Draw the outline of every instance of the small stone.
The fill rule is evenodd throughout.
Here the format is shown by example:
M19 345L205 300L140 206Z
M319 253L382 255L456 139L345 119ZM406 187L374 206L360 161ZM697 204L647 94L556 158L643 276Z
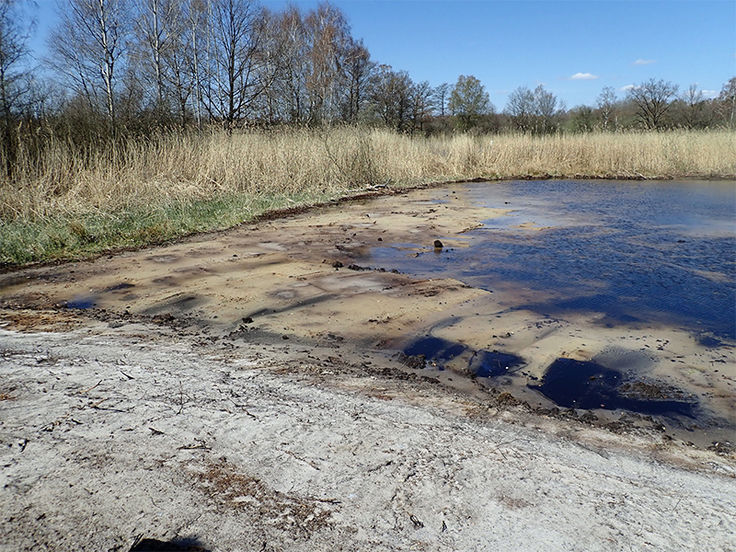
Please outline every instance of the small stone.
M439 240L435 240L434 243L434 248L438 249L442 249L444 247L443 243Z

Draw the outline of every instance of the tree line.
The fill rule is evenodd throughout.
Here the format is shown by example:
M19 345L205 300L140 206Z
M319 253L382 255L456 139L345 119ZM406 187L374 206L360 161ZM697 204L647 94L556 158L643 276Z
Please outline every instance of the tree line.
M174 128L188 129L220 125L229 131L246 125L320 125L341 123L382 125L403 132L437 133L454 131L495 132L510 130L540 134L567 131L616 130L631 128L661 129L675 127L698 128L733 126L736 109L736 77L725 84L718 98L707 100L695 85L679 95L677 87L666 81L649 80L629 89L620 99L614 88L604 88L595 105L570 108L543 87L515 89L504 109L498 113L483 85L473 76L460 76L455 84L444 83L434 87L427 82L414 82L408 73L374 61L363 42L353 37L344 12L327 2L308 12L291 5L280 11L267 10L255 0L65 0L60 5L60 21L51 34L44 70L32 69L28 41L34 28L27 0L0 0L0 100L3 166L10 176L19 151L32 152L53 137L82 147L93 147L121 137L146 135Z

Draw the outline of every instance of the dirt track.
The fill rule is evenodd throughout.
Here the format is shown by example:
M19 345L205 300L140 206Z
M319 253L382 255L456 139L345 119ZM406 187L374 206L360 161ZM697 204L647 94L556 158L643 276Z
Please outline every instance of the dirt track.
M445 247L463 247L465 230L504 210L470 209L460 199L448 198L441 217L427 190L402 199L402 208L391 198L260 224L152 250L0 276L1 359L0 416L2 472L0 550L142 550L155 539L181 550L732 550L735 530L736 458L729 447L696 448L640 422L609 424L617 433L531 403L524 388L492 391L463 376L463 369L415 370L399 364L384 348L426 328L441 328L441 336L479 346L491 334L506 335L505 349L525 354L531 378L552 355L584 358L623 338L614 330L596 329L584 318L561 321L542 332L531 312L504 313L515 297L504 289L492 294L449 280L414 280L385 266L365 266L366 251L377 243L407 243L407 254L420 253L439 237ZM725 412L734 395L729 381L705 369L711 360L677 329L659 328L656 336L674 344L660 356L682 360L689 370L677 377L709 392L709 405ZM626 331L626 339L654 339L651 333ZM719 350L719 361L733 363L733 349ZM574 334L583 329L586 343Z

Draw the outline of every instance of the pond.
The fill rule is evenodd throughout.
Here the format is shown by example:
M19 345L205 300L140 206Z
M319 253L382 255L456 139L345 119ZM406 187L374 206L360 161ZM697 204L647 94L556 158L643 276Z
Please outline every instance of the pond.
M467 232L468 248L424 250L419 259L407 255L404 246L375 247L372 254L375 264L391 264L406 273L421 277L452 277L486 290L517 288L525 290L526 302L515 307L553 316L576 311L592 311L604 314L606 324L659 322L688 329L709 345L736 338L736 187L733 182L546 181L517 181L511 182L470 184L463 194L478 205L513 209L505 216L485 221L484 227ZM452 201L452 193L443 191L441 201Z

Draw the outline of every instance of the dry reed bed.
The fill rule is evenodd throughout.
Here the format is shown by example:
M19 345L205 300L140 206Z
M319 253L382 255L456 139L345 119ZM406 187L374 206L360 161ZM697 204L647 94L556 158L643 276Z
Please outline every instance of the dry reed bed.
M644 133L600 133L535 137L523 135L432 137L412 137L383 130L335 128L326 130L249 131L230 135L222 131L203 135L174 135L97 153L82 161L64 144L51 145L36 168L20 159L14 183L0 181L0 240L0 263L13 264L62 255L79 248L91 250L163 240L186 233L228 226L257 215L269 209L321 201L347 195L372 185L410 186L422 183L480 178L497 179L550 176L560 178L676 178L680 177L733 178L736 173L736 133L727 131Z
M84 165L67 149L59 145L48 151L39 172L25 171L12 186L5 182L0 191L0 218L6 222L19 218L34 219L58 215L108 212L174 201L197 201L230 194L287 195L310 193L340 195L365 186L392 182L398 185L413 185L423 182L481 178L498 179L546 175L553 177L634 177L657 178L696 177L729 177L736 174L736 132L682 132L627 134L586 134L540 137L514 135L486 137L414 138L380 130L334 129L330 131L291 131L235 134L216 133L205 136L172 136L153 143L129 144L123 152L115 150L97 154Z

